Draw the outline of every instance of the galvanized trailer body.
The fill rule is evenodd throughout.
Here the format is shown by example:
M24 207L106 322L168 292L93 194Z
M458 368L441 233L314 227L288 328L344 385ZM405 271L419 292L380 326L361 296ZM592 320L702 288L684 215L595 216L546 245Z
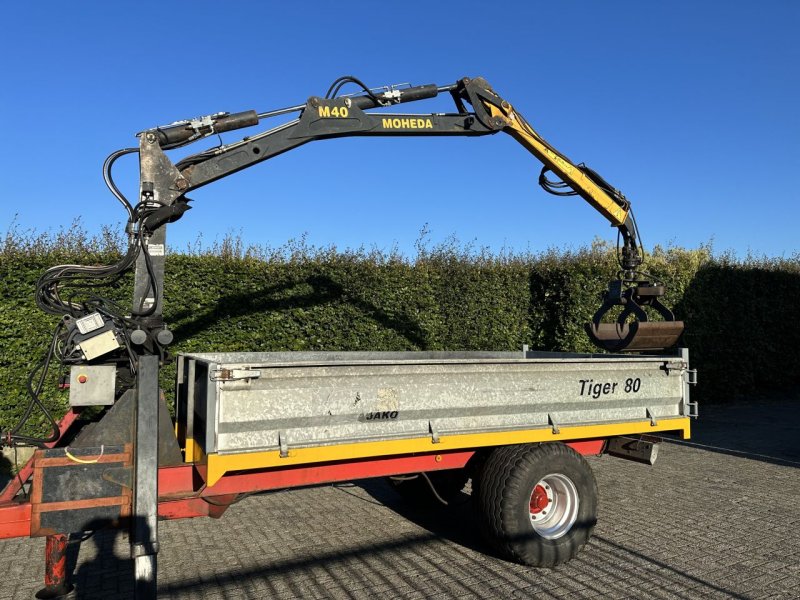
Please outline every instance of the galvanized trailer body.
M573 523L593 523L596 518L596 491L588 465L578 456L608 453L629 458L642 449L624 447L626 436L672 431L687 437L697 407L690 402L688 386L695 380L686 349L658 355L628 355L513 352L459 352L223 353L183 354L178 357L176 412L177 444L185 450L184 462L159 464L157 476L157 513L160 518L220 517L241 494L381 476L414 482L413 476L441 485L443 472L478 477L480 490L494 489L475 498L481 523L512 523L521 510L522 531L493 531L495 539L522 539L545 546L564 543L569 548L558 555L564 560L577 553L591 533L591 527L573 528ZM64 558L70 526L43 528L41 515L64 509L64 502L49 502L40 494L20 499L23 480L45 481L48 451L39 451L0 495L0 538L47 535L46 589L65 582ZM71 502L68 506L90 512L93 506L118 506L121 519L132 511L129 468L111 464L101 480L119 483L120 494ZM79 461L62 450L52 467L77 471L115 459L102 446L77 449ZM526 467L513 481L531 480L519 489L495 488L499 478L490 475L508 464ZM80 407L73 408L60 423L62 436L76 423ZM553 561L516 556L515 560L534 565L551 565Z
M688 436L688 418L695 412L687 391L694 374L688 367L688 351L682 350L673 354L627 355L512 352L376 352L210 353L180 355L178 363L177 392L178 433L190 459L207 466L207 485L213 485L225 472L366 457L530 442L595 438L662 431L679 431Z

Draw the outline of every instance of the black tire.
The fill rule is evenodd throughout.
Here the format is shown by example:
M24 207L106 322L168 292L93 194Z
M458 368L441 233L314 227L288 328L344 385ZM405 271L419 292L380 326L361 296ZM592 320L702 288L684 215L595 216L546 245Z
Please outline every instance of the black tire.
M446 506L435 496L437 494L449 504L457 499L470 477L469 471L465 468L430 472L414 476L413 474L387 478L390 486L409 503L419 507L441 507ZM436 494L431 490L431 486L425 478L426 475L435 489Z
M562 443L553 442L539 445L522 445L497 448L489 456L473 486L473 491L482 532L489 542L506 558L526 565L540 567L553 567L568 561L578 553L590 538L597 519L598 494L596 481L589 465L581 455ZM540 504L532 508L534 489L538 488L537 494ZM543 482L548 491L546 498L541 496L544 487L537 487ZM545 519L535 524L536 518ZM547 509L551 509L551 515L547 516Z

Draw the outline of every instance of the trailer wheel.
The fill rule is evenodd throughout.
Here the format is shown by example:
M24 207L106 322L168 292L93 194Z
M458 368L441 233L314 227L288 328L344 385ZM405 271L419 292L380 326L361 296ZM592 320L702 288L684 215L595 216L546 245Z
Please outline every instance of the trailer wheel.
M440 507L444 505L439 498L449 503L455 500L463 489L469 479L470 475L467 468L429 472L422 474L393 477L387 478L390 486L407 501L417 506L424 507ZM431 489L431 484L437 493Z
M492 545L507 558L526 565L541 567L552 567L565 562L574 557L589 540L596 522L598 495L596 481L589 465L581 455L562 443L553 442L539 445L523 445L498 448L491 453L482 469L475 496L482 531Z

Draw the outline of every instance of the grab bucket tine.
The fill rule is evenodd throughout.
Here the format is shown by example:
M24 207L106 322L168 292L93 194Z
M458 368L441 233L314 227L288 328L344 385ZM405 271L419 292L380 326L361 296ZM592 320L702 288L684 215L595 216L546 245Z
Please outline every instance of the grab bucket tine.
M658 351L674 346L678 341L684 330L684 321L672 321L658 322L642 321L622 324L616 323L587 323L586 329L592 341L599 347L611 352Z
M677 344L684 330L684 322L676 321L673 313L659 300L667 293L663 283L626 279L617 279L610 282L602 304L593 317L591 323L586 324L586 330L593 343L604 350L611 352L661 351ZM611 315L613 310L619 306L623 309L616 316L616 322L603 322L604 318ZM644 306L661 316L663 321L650 321Z

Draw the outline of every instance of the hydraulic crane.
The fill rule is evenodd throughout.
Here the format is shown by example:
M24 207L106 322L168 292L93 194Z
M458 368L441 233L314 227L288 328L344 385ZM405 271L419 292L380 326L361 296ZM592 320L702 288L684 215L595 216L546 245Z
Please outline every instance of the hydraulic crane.
M652 351L674 346L684 327L660 301L666 288L639 271L643 261L643 252L631 205L625 196L586 165L573 163L546 141L508 102L500 97L483 78L464 79L447 86L425 85L376 93L351 76L337 79L325 97L310 97L305 104L269 112L219 113L148 130L139 135L139 149L123 149L109 156L104 169L106 181L128 212L129 251L119 264L107 268L55 267L44 274L37 287L37 300L42 310L75 318L95 312L97 304L62 300L57 289L64 283L115 276L138 263L135 308L130 318L117 315L117 334L149 352L162 354L172 338L160 319L163 300L163 226L180 218L190 208L187 193L312 141L351 136L483 136L506 131L544 164L538 180L543 189L558 195L579 195L617 228L621 239L619 277L611 282L602 305L586 329L594 344L609 351ZM221 145L187 157L174 164L164 152L219 133L257 125L261 120L298 111L299 117L280 126L226 145ZM133 207L112 182L111 167L120 156L135 152L140 154L141 182L139 202ZM408 115L366 111L434 97L441 93L450 93L458 112ZM355 83L363 88L364 95L335 96L346 83ZM603 323L604 318L614 306L623 306L614 323ZM652 307L664 320L650 321L644 307ZM559 178L556 182L547 178L550 171Z
M300 468L288 479L224 480L228 472L249 471L254 478L280 475L275 466L326 460L290 454L285 432L275 432L276 452L248 444L228 452L215 452L213 439L198 449L187 431L193 414L178 416L176 440L158 385L158 373L173 337L163 317L166 227L190 209L188 194L198 188L313 141L350 136L483 136L506 132L543 163L538 183L551 194L580 196L617 228L620 240L618 277L609 283L602 305L586 328L591 340L604 350L656 353L677 344L684 326L661 301L666 287L641 271L644 253L629 200L588 166L574 163L548 143L511 104L499 96L483 78L462 79L453 84L371 89L351 75L334 80L325 96L312 96L303 104L266 112L218 113L149 129L138 134L138 147L121 149L108 156L103 169L106 184L127 212L128 250L116 264L105 266L60 265L47 270L37 282L36 301L41 310L60 316L46 355L30 376L31 403L20 423L2 434L0 443L53 447L38 454L38 468L45 473L91 463L107 465L89 477L101 477L103 484L129 491L103 498L102 510L84 498L81 516L62 507L76 500L41 475L42 487L28 514L30 534L48 535L48 543L63 533L91 528L94 519L129 519L139 597L154 596L158 516L171 518L221 512L236 494L213 491L224 488L239 492L319 482ZM633 367L619 360L620 369L663 364L672 385L670 393L651 390L638 371L619 382L582 378L576 384L573 401L623 394L678 398L673 408L661 415L654 406L632 405L630 409L646 415L646 421L562 431L555 414L543 412L544 428L533 422L513 420L501 426L517 431L513 436L498 436L489 428L480 439L454 433L448 441L452 460L426 466L407 457L434 457L422 441L336 450L329 458L327 481L354 475L336 471L336 461L370 459L361 476L463 467L484 447L593 437L601 445L574 445L574 452L603 452L603 438L646 430L689 432L685 417L694 416L684 389L690 378L686 353L678 358L645 357ZM71 368L70 404L109 406L93 430L70 438L72 449L59 447L71 420L57 424L39 399L52 360ZM220 133L255 126L266 119L293 114L297 116L273 128L172 161L165 153ZM138 201L130 202L113 181L112 167L121 156L139 154L140 180ZM109 283L135 267L133 307L130 311L93 293L94 288ZM427 361L465 361L470 365L517 361L507 356L426 356L353 358L356 364L397 360L406 365ZM391 107L432 98L444 93L453 97L454 113L392 114ZM208 383L223 391L227 382L258 379L256 370L234 367L208 371ZM50 437L40 439L22 431L36 405L46 412L53 428ZM24 528L3 529L5 515L25 520L3 503L5 496L0 497L0 538ZM425 423L426 444L442 442L432 419ZM394 420L400 410L381 408L382 419L360 418L359 423ZM577 512L558 526L556 537L571 535ZM536 510L546 510L549 500L537 483ZM200 488L195 481L177 468L202 473ZM353 84L361 89L356 94L340 95L343 86ZM172 492L166 500L156 483L163 479ZM197 502L207 496L212 509L198 512ZM612 417L594 412L587 422L601 422ZM376 457L388 462L376 471ZM187 357L187 366L205 358ZM651 322L647 309L662 318ZM564 492L583 494L573 485ZM553 360L525 354L524 359ZM614 322L603 321L614 313Z

